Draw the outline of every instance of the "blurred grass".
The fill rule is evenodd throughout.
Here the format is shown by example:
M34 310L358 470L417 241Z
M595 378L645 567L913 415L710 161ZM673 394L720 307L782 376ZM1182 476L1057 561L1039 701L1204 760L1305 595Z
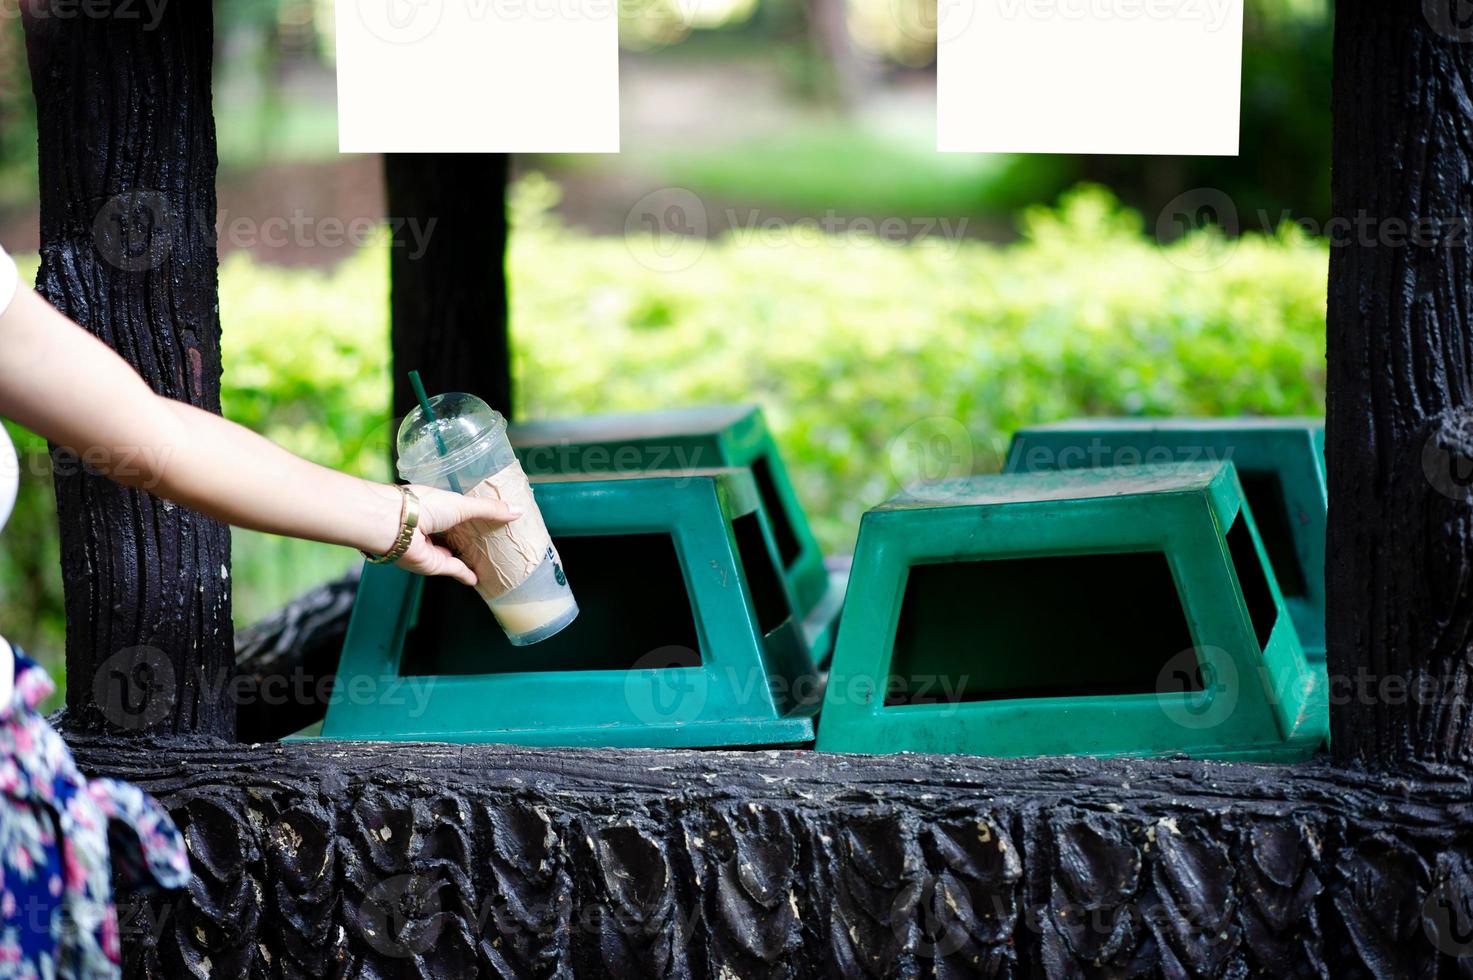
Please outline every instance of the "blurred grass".
M1068 161L1057 157L936 153L931 130L909 134L871 130L836 121L714 147L691 146L666 150L647 164L673 184L703 195L811 213L817 201L842 213L873 215L950 216L1010 213L1023 204L1053 196Z
M331 162L339 158L336 107L330 103L290 100L277 103L253 99L239 108L219 107L216 112L230 120L230 125L217 127L217 144L220 166L224 171L245 171L264 164L283 162Z
M897 244L857 236L827 237L812 230L670 243L663 256L638 239L588 237L565 228L551 215L557 187L533 174L514 187L511 204L515 228L508 257L519 415L534 417L746 400L763 402L816 532L829 552L850 549L861 513L892 492L905 472L892 451L904 429L945 419L969 435L973 470L994 469L1009 433L1022 425L1081 414L1314 414L1323 407L1326 245L1293 227L1232 241L1206 230L1164 247L1145 234L1142 219L1096 187L1076 190L1055 207L1026 210L1017 243L1006 246L940 239ZM380 242L330 270L276 268L233 253L220 268L226 414L310 458L380 480L389 475L387 247ZM63 632L54 516L40 455L25 471L19 509L0 546L0 620L9 636L57 667ZM238 532L233 577L237 620L248 622L355 561L346 549Z

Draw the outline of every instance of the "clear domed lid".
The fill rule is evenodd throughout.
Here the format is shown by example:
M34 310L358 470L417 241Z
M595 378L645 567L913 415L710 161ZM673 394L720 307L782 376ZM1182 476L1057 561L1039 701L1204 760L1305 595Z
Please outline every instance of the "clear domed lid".
M432 396L429 401L435 420L428 420L421 406L416 406L404 419L398 430L396 445L399 472L406 478L423 481L458 470L467 462L488 450L493 442L505 439L506 419L477 396L460 392Z

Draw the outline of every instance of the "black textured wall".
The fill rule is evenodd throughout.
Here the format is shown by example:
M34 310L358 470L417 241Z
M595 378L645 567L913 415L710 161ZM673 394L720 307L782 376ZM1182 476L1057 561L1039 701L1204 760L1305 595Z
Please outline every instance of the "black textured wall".
M84 767L133 780L166 802L185 829L199 881L189 897L130 909L125 927L131 976L608 977L1323 976L1468 976L1473 954L1473 783L1449 772L1381 778L1335 770L1198 763L839 756L804 752L615 751L347 744L240 747L153 743L140 750L84 739L76 746Z

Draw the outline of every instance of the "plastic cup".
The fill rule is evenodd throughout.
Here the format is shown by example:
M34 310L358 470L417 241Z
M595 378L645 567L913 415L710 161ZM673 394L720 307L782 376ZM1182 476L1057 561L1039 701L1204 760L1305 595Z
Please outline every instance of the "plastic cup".
M505 526L471 521L449 533L450 542L478 575L477 589L513 645L524 646L556 635L578 616L578 607L527 480L506 437L506 419L479 398L465 393L449 393L429 399L433 420L418 406L400 424L397 441L397 468L404 481L472 495L504 500L524 510L521 517Z

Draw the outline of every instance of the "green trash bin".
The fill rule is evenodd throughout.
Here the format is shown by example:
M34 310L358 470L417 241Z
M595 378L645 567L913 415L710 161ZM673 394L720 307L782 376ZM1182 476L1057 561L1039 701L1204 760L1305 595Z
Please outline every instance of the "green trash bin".
M715 405L639 413L527 421L511 424L508 437L528 474L664 471L708 467L745 467L752 471L761 503L770 521L787 582L798 603L805 638L815 667L827 661L842 606L846 576L842 570L828 570L759 405Z
M1327 505L1323 419L1311 418L1239 418L1209 419L1177 418L1163 419L1085 418L1023 429L1014 435L1005 471L1026 472L1088 466L1231 460L1235 466L1305 653L1312 662L1323 664L1325 657L1325 552Z
M1328 730L1324 673L1312 669L1301 649L1231 463L1210 463L979 476L925 485L900 494L863 516L845 611L830 672L816 746L822 751L875 752L913 751L1004 756L1058 755L1159 756L1181 753L1197 758L1290 761L1311 756Z
M755 481L746 469L702 469L676 474L533 477L534 493L578 597L580 616L557 635L529 647L513 647L476 591L444 578L424 579L390 566L368 565L363 572L321 737L326 738L508 743L574 746L685 747L801 745L812 740L817 688Z

